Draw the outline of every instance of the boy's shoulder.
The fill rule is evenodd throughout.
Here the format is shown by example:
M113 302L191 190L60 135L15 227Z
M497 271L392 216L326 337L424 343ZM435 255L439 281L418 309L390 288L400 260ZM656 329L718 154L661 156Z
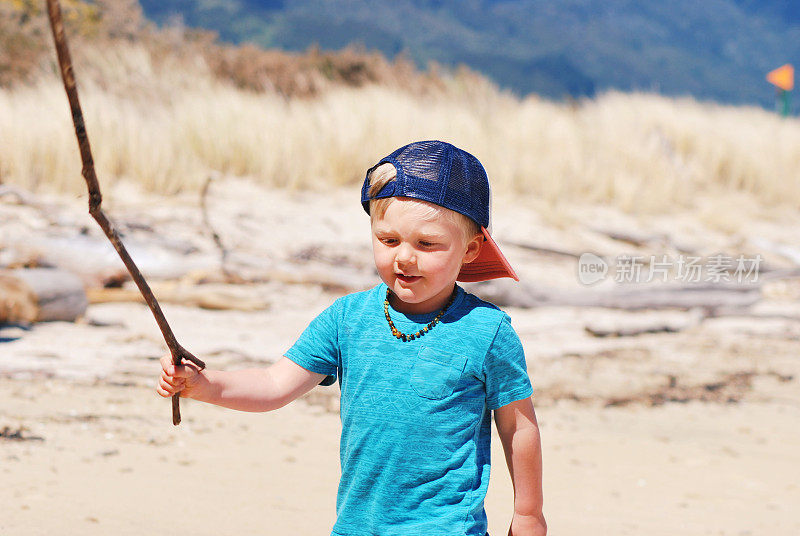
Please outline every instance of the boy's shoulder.
M499 312L505 314L500 307L491 302L479 297L475 294L471 293L468 289L464 289L463 287L458 287L463 290L465 300L473 307L481 307Z
M452 323L458 327L458 332L472 334L476 337L483 336L493 339L500 330L512 329L510 316L496 305L462 289L463 296L455 305L452 312L448 314Z
M385 285L381 283L372 288L347 294L339 297L326 309L325 314L338 318L342 320L353 315L360 316L367 315L371 311L380 309L382 315L382 304L385 297Z
M333 306L345 308L355 305L359 305L377 300L383 301L385 292L385 285L381 283L369 289L353 292L340 297L335 300Z
M508 314L496 305L473 294L462 288L463 294L463 299L461 300L460 307L476 314L499 318L508 317Z

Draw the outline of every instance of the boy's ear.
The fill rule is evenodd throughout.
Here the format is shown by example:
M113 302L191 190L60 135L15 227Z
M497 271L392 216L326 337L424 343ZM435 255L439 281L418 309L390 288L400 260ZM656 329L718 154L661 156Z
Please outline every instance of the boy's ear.
M475 260L478 256L480 252L482 246L484 242L484 238L483 234L477 234L466 244L466 251L464 256L463 263L466 264L471 262Z

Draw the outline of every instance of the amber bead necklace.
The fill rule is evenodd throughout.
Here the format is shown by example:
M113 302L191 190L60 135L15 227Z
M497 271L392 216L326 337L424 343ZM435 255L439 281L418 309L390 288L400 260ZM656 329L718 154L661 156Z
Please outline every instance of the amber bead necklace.
M423 328L413 334L406 334L397 329L390 316L389 309L390 306L389 299L391 291L387 287L386 297L384 303L384 309L385 317L391 330L393 336L405 342L417 339L421 337L434 327L440 320L454 301L457 293L457 287L456 287L445 305L434 318Z

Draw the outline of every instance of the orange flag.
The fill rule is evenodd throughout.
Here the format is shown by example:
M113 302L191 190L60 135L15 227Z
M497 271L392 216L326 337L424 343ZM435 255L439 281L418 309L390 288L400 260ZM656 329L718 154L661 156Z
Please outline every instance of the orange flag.
M790 64L786 64L768 73L766 78L768 82L786 91L791 91L794 86L794 67Z

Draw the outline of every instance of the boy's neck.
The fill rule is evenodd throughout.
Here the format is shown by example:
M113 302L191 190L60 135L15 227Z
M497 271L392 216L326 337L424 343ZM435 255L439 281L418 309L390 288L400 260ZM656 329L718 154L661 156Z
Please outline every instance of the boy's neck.
M421 315L435 313L441 310L448 302L451 296L456 290L456 285L453 283L433 298L420 303L410 303L402 301L394 292L390 292L389 299L390 306L395 310L404 314L411 315Z

